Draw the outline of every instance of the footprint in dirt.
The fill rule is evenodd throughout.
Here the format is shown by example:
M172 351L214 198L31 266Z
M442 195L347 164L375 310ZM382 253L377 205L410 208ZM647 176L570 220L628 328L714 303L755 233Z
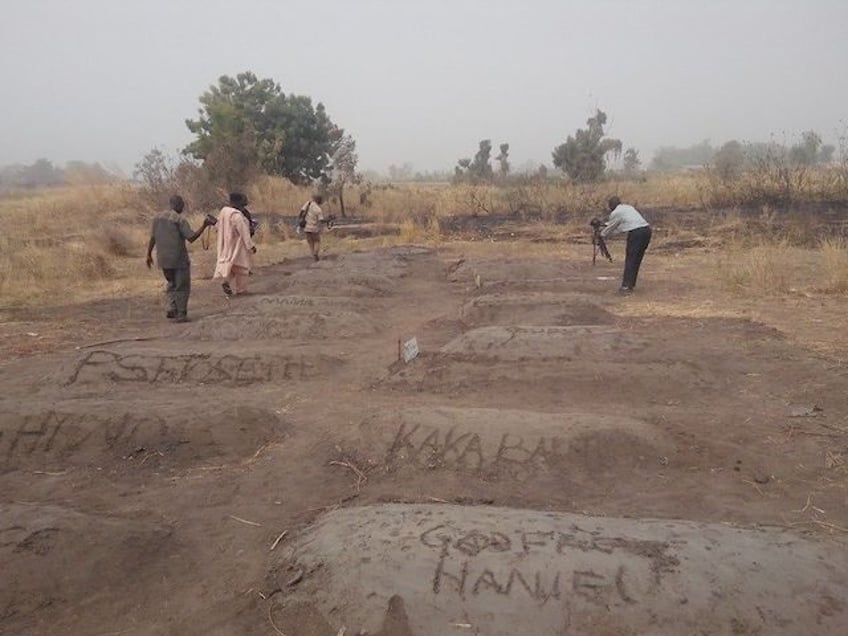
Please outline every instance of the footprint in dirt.
M340 630L333 628L322 615L320 611L311 604L306 605L297 605L283 609L276 613L272 611L269 617L273 627L281 633L292 634L292 636L336 636L340 633L351 634L362 633L348 628ZM381 629L372 636L415 636L410 626L403 598L397 594L389 599Z

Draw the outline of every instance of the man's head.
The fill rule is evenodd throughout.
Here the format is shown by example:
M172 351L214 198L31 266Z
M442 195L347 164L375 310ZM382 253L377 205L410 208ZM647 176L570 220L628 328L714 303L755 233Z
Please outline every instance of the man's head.
M608 208L611 213L617 206L621 204L621 200L618 196L612 195L608 200Z
M321 205L323 201L323 199L322 195L318 194L313 194L312 199L317 205Z
M229 202L232 207L237 208L241 208L246 206L248 202L247 196L240 192L232 192L229 196Z
M179 214L184 210L185 205L184 201L182 197L178 195L174 195L169 198L169 203L172 210Z

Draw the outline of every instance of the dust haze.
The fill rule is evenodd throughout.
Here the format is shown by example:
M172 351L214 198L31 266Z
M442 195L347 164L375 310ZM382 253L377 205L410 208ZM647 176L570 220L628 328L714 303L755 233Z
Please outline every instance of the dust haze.
M117 3L104 0L36 0L25 3L5 3L0 24L0 69L8 87L0 111L0 164L31 163L37 159L97 161L129 170L154 145L175 153L191 140L183 120L196 114L199 95L220 76L249 70L278 81L285 93L305 94L325 104L331 117L357 139L362 169L385 171L389 165L407 162L422 170L448 170L483 138L510 143L514 166L551 161L551 150L599 108L610 114L609 133L640 152L646 162L660 145L687 146L708 138L717 147L729 139L792 142L803 130L814 129L831 144L843 129L848 85L839 80L848 61L848 3L822 0L810 3L762 1L695 3L588 1L493 2L489 1L345 2L204 1Z

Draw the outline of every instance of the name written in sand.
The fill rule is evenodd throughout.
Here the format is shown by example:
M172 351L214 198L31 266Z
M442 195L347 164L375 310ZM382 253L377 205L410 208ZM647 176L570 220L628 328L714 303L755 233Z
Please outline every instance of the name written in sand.
M199 354L166 355L124 354L101 350L86 353L76 364L66 382L67 385L96 382L135 383L150 383L247 384L288 380L306 380L318 376L316 367L302 356L278 356L256 355L250 356Z
M568 449L569 439L553 436L525 436L513 433L504 433L494 439L481 438L480 434L457 426L444 430L438 427L401 423L387 452L386 463L390 465L400 462L407 462L430 468L440 467L452 470L480 473L493 472L510 474L518 479L534 470L555 463Z
M542 605L552 600L563 600L572 595L586 602L601 606L634 605L659 592L663 575L675 569L679 561L667 553L669 546L663 542L602 535L573 526L567 529L545 531L518 529L504 532L436 525L420 534L420 543L436 551L437 558L431 583L435 595L456 595L462 599L490 595L522 599Z

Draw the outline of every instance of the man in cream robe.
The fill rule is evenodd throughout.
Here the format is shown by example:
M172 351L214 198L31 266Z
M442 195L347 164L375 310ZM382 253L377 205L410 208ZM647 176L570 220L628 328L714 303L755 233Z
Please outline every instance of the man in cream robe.
M223 289L228 296L234 294L241 294L247 291L248 279L252 264L251 255L256 252L256 247L250 235L249 223L239 208L246 204L246 197L240 193L231 193L230 198L230 206L223 207L219 215L216 227L218 231L217 240L217 262L213 278L224 278Z

